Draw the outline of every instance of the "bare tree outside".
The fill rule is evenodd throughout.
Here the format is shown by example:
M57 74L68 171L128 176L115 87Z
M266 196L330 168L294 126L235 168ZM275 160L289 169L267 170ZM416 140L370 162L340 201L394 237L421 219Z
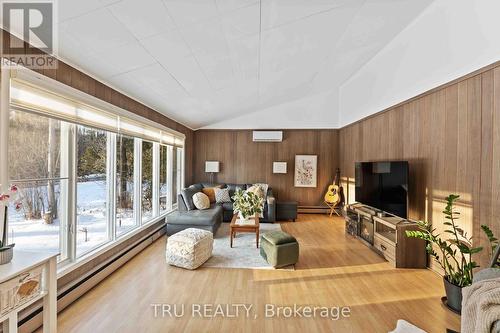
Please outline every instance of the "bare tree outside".
M117 233L120 234L135 225L133 203L134 205L134 150L134 139L132 138L121 135L117 137L117 154L116 158L117 162L117 169L116 180L117 184L116 193L116 215Z
M162 145L160 147L160 167L159 169L160 175L159 179L160 183L160 212L162 213L167 210L168 199L167 198L168 194L167 173L168 146Z
M48 178L49 178L47 187L48 203L48 209L44 217L45 221L50 224L54 222L52 221L57 218L57 203L53 178L57 177L56 176L56 158L58 143L57 138L57 134L56 129L57 121L53 119L49 119L48 122L49 127L48 144L48 154L47 158L48 164L47 168Z
M106 131L91 128L83 126L77 126L77 195L77 228L76 251L77 256L82 255L100 245L108 241L107 214L107 189L108 185L107 168L107 135Z
M11 180L18 182L24 215L27 220L43 219L46 214L50 214L45 222L51 223L57 218L59 181L50 179L58 178L60 174L60 121L43 117L28 113L11 111L9 138L9 171Z
M142 218L144 221L150 219L153 213L153 142L143 141L142 144Z

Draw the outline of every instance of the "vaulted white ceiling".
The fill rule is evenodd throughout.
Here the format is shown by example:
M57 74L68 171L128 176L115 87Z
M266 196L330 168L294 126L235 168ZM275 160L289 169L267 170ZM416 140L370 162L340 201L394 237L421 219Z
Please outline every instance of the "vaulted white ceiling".
M281 128L294 127L334 127L338 125L338 87L373 57L426 8L434 0L186 0L59 0L59 54L63 59L113 87L164 114L194 129L206 127L234 127L234 122L227 121L234 118L241 126ZM288 109L293 120L287 119Z

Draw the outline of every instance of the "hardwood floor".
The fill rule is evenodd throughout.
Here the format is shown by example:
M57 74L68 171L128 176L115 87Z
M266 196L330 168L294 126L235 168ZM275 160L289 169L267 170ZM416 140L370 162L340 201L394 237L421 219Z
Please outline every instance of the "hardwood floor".
M205 268L189 271L165 265L165 237L157 241L61 313L58 318L59 332L231 332L255 332L259 331L288 332L387 332L393 329L398 319L405 319L429 332L445 332L447 327L459 331L459 317L441 306L440 298L444 293L441 278L429 270L415 270L395 269L358 241L344 234L344 221L339 217L330 218L323 215L300 215L296 223L289 222L281 224L283 229L298 238L300 245L300 258L295 271ZM332 307L350 307L350 317L334 320L327 318L288 318L264 319L264 304L289 305L293 304ZM248 319L243 314L236 318L216 318L210 319L192 318L191 304L253 304L252 312L258 315L256 320L253 314ZM154 303L177 304L180 311L180 305L185 304L185 315L181 318L154 317Z

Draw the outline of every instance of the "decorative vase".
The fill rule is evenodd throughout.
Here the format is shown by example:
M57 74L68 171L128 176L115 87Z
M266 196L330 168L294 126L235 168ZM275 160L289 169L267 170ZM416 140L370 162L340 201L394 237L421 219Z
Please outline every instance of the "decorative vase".
M461 312L462 296L462 287L457 286L451 283L444 277L443 278L444 284L447 300L446 302L448 307L449 307L453 310L460 313Z
M11 262L13 258L13 253L14 245L16 244L12 244L5 247L0 248L0 265L7 264Z
M0 257L0 265L6 264L11 262L13 257L13 249L15 245L16 244L7 245L6 247L7 241L7 224L8 212L8 208L9 207L5 206L3 207L4 211L3 230L3 232L1 236Z
M5 246L6 243L7 245L7 230L8 212L8 206L5 206L3 207L4 211L4 216L2 229L1 242L1 246Z
M247 221L248 219L247 217L243 217L245 216L241 213L243 212L238 212L238 218L243 221Z

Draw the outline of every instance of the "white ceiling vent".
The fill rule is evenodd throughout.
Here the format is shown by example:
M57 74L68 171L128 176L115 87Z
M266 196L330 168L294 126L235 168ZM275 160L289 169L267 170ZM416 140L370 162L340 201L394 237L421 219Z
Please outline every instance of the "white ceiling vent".
M283 132L281 131L253 131L253 142L282 142L283 136Z

